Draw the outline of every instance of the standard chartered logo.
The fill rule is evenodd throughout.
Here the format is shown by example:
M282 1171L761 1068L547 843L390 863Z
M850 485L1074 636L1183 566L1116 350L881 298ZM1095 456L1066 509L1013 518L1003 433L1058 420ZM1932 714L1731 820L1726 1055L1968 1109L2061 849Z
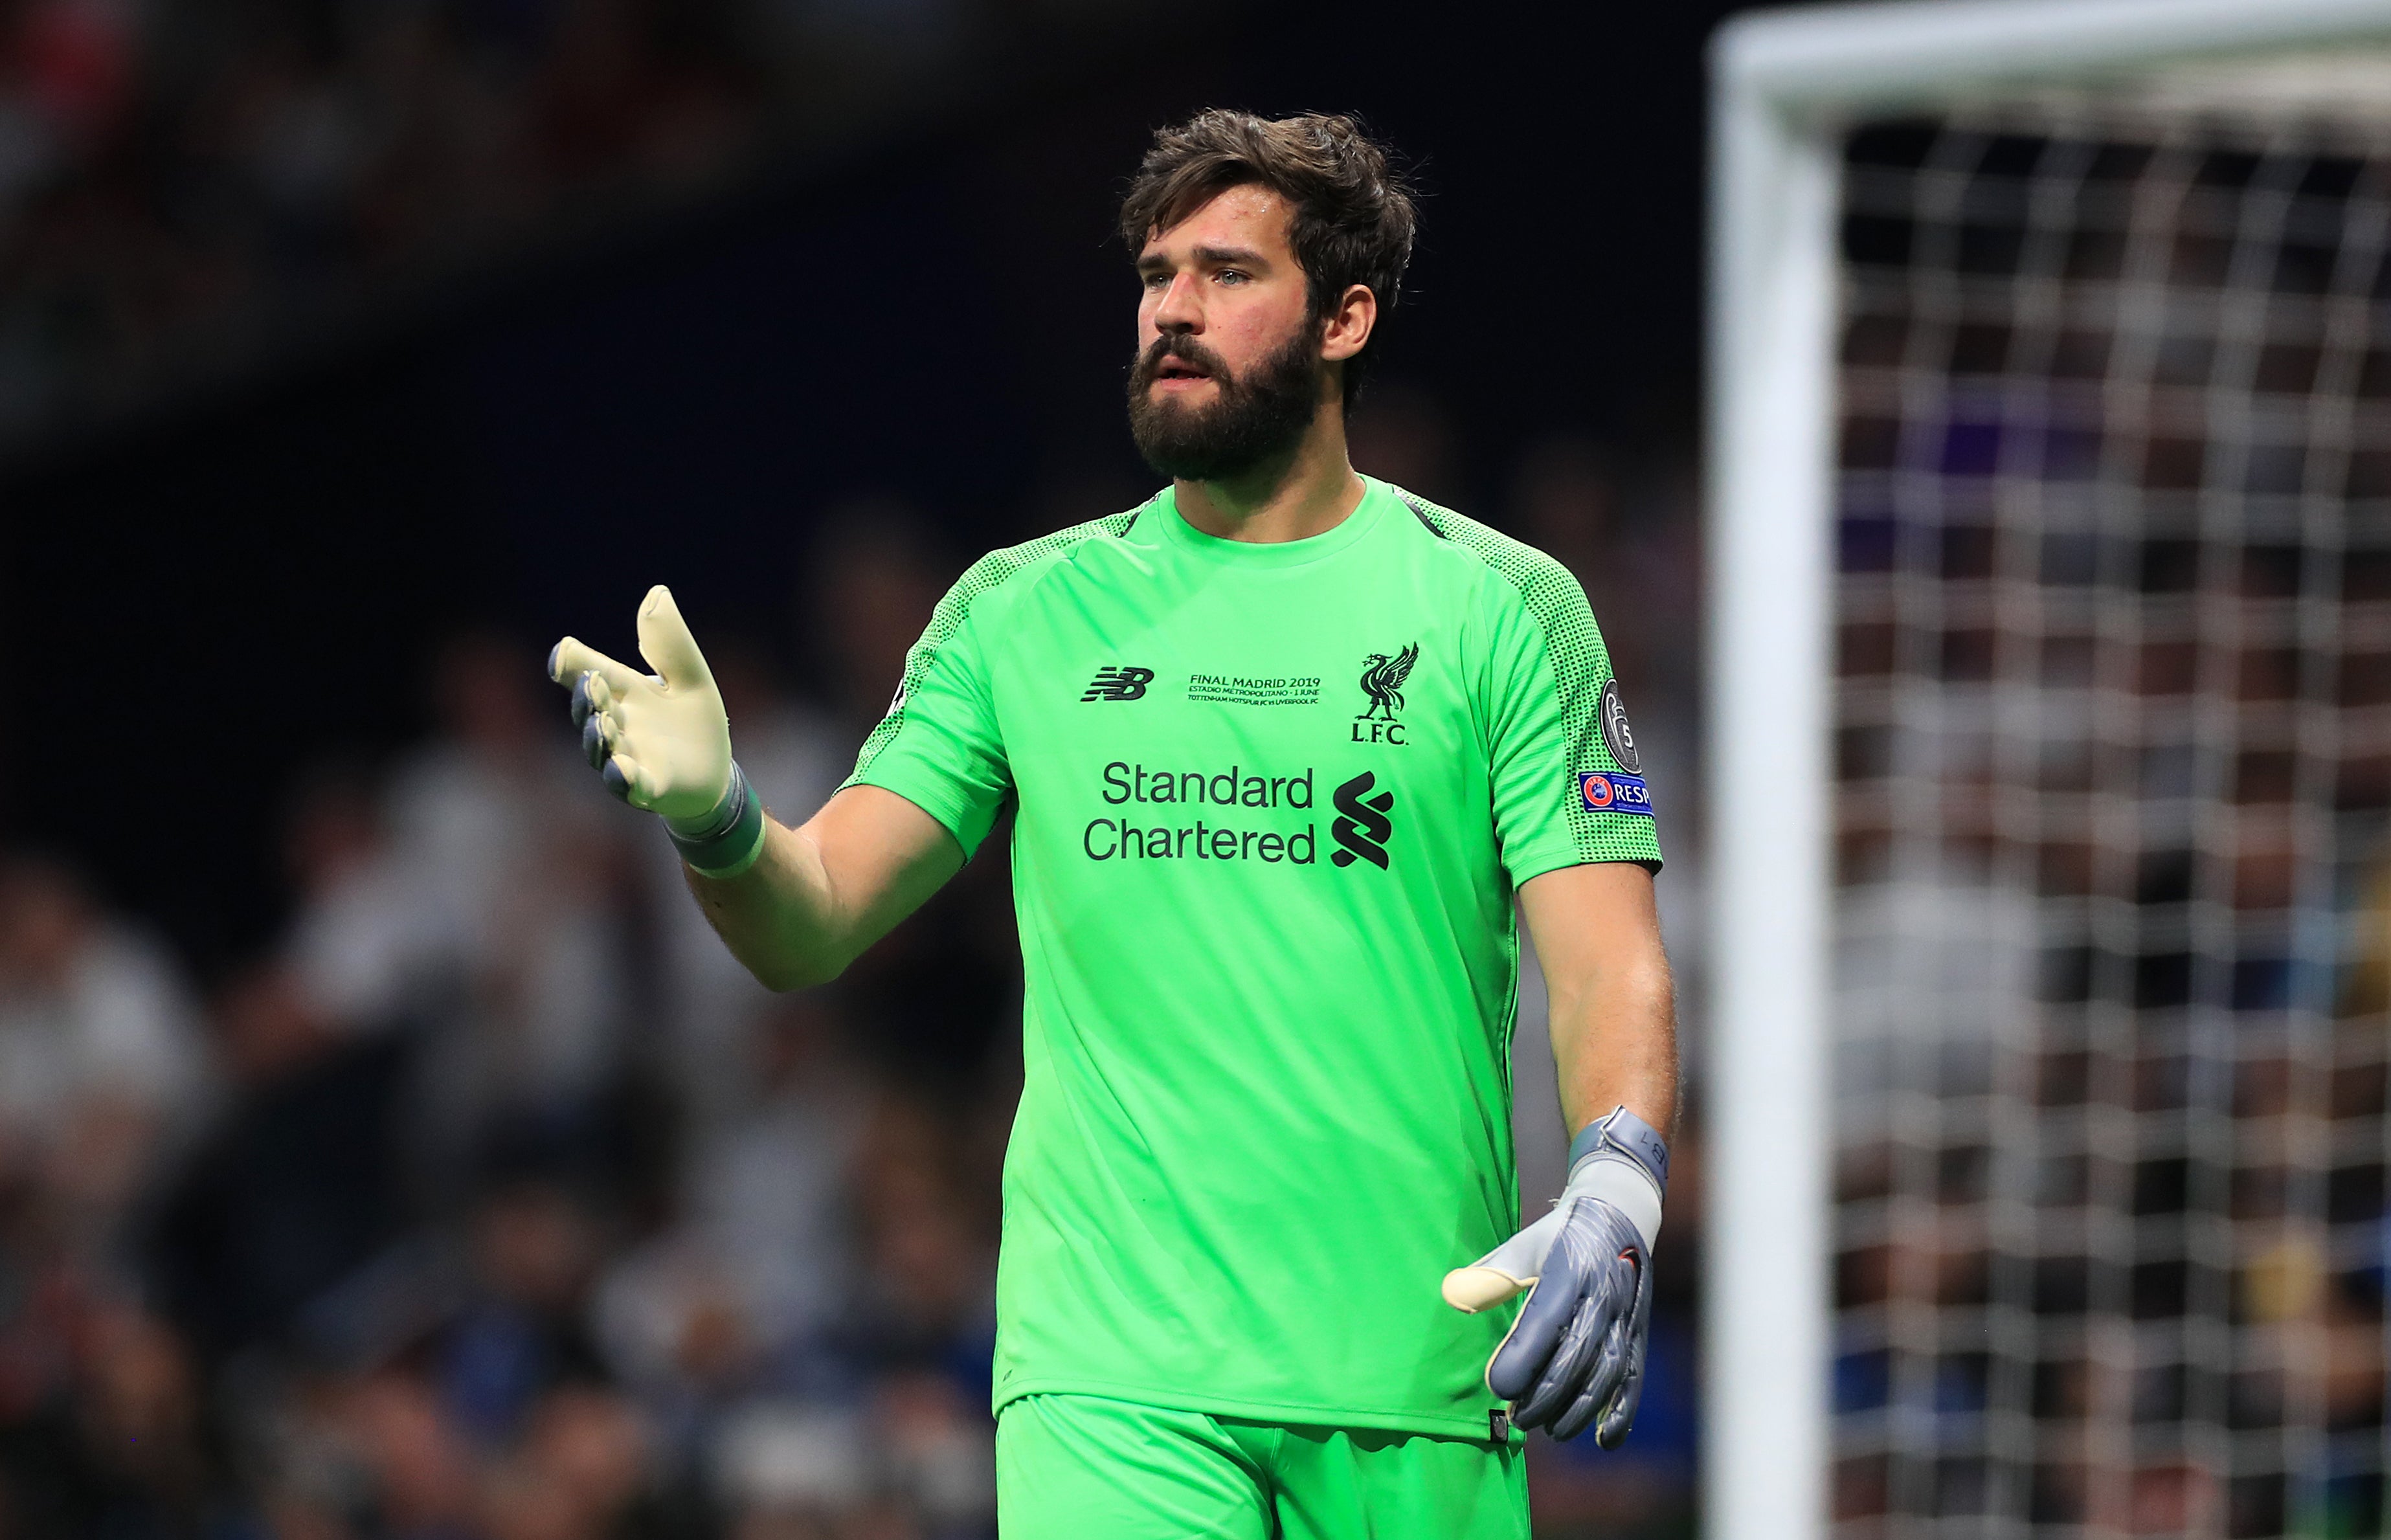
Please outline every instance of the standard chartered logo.
M1313 806L1314 772L1310 766L1289 775L1238 764L1202 770L1158 769L1116 760L1102 767L1099 795L1118 812L1091 820L1082 832L1083 854L1092 861L1253 861L1269 864L1312 865L1318 860L1315 826L1270 814L1309 811ZM1227 810L1235 822L1224 822L1215 809ZM1196 807L1206 809L1199 817L1187 817Z
M1108 803L1208 803L1221 806L1310 809L1312 804L1312 773L1309 766L1298 776L1270 776L1258 768L1250 772L1234 763L1219 771L1151 770L1144 765L1115 761L1103 768L1104 800Z
M1386 846L1394 830L1389 815L1396 802L1393 791L1387 790L1369 796L1376 781L1373 773L1365 771L1334 789L1333 802L1340 816L1332 823L1331 835L1340 848L1332 854L1333 863L1339 867L1351 866L1357 859L1366 861L1384 870L1389 866Z

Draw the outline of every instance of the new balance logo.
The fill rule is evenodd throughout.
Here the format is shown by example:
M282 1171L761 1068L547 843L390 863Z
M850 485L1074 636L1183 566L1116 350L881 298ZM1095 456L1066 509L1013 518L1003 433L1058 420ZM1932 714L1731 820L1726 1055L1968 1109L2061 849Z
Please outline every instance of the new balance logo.
M1147 685L1155 679L1154 669L1122 666L1108 666L1099 669L1080 698L1081 702L1134 700L1145 696Z
M1332 862L1341 868L1351 866L1357 859L1368 861L1383 870L1389 866L1386 845L1393 831L1389 816L1396 797L1391 790L1381 791L1375 796L1367 796L1375 784L1375 774L1365 771L1334 789L1333 803L1340 815L1332 825L1332 836L1340 848L1331 854Z

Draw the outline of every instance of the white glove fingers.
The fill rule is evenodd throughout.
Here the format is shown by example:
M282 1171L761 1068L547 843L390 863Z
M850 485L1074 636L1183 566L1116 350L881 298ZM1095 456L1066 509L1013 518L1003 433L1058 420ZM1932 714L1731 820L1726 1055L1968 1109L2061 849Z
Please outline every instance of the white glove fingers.
M551 651L549 660L549 673L552 680L568 686L582 675L595 673L617 692L640 677L637 672L573 637L568 636L560 641Z
M670 690L712 689L711 672L666 587L657 584L645 597L638 616L638 633L641 655Z
M582 724L581 744L584 757L593 769L601 769L614 751L613 736L607 731L607 719L601 713L587 716Z
M734 772L723 705L703 658L667 589L660 586L649 590L637 620L641 654L657 671L653 676L633 669L568 636L549 655L550 674L573 692L573 715L585 757L600 770L612 793L633 805L680 823L703 820L721 805Z
M598 769L618 746L624 729L620 716L609 708L614 697L601 675L587 672L576 679L572 698L572 719L581 731L580 743L584 757L593 769Z
M650 774L638 761L618 751L606 760L601 768L601 777L610 792L633 806L645 809L650 809L654 794Z

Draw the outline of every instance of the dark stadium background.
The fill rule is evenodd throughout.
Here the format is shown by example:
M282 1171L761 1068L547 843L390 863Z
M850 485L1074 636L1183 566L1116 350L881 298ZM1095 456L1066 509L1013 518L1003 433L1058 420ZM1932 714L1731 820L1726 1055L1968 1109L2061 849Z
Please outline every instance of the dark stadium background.
M972 550L1027 536L1041 485L1142 478L1118 408L1129 280L1109 214L1151 127L1205 104L1355 110L1413 158L1428 194L1424 238L1388 348L1387 373L1432 384L1457 423L1467 501L1532 434L1571 425L1628 451L1688 452L1694 428L1702 153L1700 43L1725 5L1596 8L1217 6L1042 38L859 145L802 149L697 206L601 231L343 318L337 339L277 338L271 363L219 366L19 448L6 467L0 620L19 667L5 768L9 834L70 848L210 964L256 941L273 911L265 820L294 745L395 742L422 728L418 678L430 639L460 617L491 618L530 638L577 627L620 647L629 607L650 580L671 581L691 615L781 610L810 514L839 496L886 488L912 495Z
M978 550L1128 504L1149 486L1121 424L1132 287L1111 223L1115 196L1154 126L1205 105L1356 110L1410 158L1426 194L1424 236L1360 421L1424 492L1500 524L1535 445L1575 441L1634 509L1664 504L1689 522L1698 389L1704 37L1728 7L1020 4L889 6L948 32L914 48L878 42L872 87L749 83L746 127L706 164L620 196L600 164L586 193L352 265L324 262L182 326L93 318L64 304L42 322L137 332L0 424L0 845L75 873L116 922L159 933L215 1019L294 915L287 819L306 778L389 764L437 729L427 697L444 646L460 635L501 638L531 661L565 629L628 657L632 608L648 583L669 581L702 640L743 639L795 696L818 695L824 661L800 596L824 514L871 498L911 505L950 574ZM163 26L127 45L136 63L98 137L19 207L148 200L173 211L190 163L143 93L173 74L174 34ZM977 937L943 981L893 983L897 1077L940 1086L943 1061L986 1055L1009 1005L1002 940ZM224 11L242 48L322 53L355 5L263 0ZM1643 614L1637 651L1660 658L1630 699L1689 724L1696 613ZM212 1212L172 1170L152 1184L182 1194L170 1245L149 1208L128 1218L136 1291L189 1260ZM23 1477L38 1407L83 1392L59 1385L1 1402L0 1507ZM214 1453L207 1533L282 1534L245 1510L239 1457ZM0 103L32 67L24 5L0 7ZM1661 1469L1650 1534L1683 1525L1689 1473ZM188 1348L214 1406L232 1359L205 1341ZM672 1118L632 1112L604 1136L635 1145ZM0 258L0 307L39 257ZM443 1219L394 1197L390 1231ZM489 13L562 17L565 1ZM1576 1534L1562 1495L1546 1527Z

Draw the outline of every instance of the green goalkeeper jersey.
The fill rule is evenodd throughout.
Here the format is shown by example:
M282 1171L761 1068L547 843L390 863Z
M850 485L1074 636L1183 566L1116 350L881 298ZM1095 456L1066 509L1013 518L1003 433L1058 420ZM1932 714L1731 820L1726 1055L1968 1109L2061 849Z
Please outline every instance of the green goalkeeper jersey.
M1009 799L1024 975L1024 1089L1006 1163L994 1398L1079 1392L1255 1419L1487 1436L1493 1399L1480 1377L1512 1313L1461 1315L1440 1299L1443 1273L1490 1249L1517 1227L1507 1060L1518 983L1513 889L1542 872L1587 861L1659 861L1649 799L1601 640L1580 586L1556 561L1473 522L1372 480L1353 514L1323 536L1278 545L1221 540L1191 527L1168 489L1141 508L985 556L949 592L908 661L898 699L863 747L854 778L917 803L975 851Z

